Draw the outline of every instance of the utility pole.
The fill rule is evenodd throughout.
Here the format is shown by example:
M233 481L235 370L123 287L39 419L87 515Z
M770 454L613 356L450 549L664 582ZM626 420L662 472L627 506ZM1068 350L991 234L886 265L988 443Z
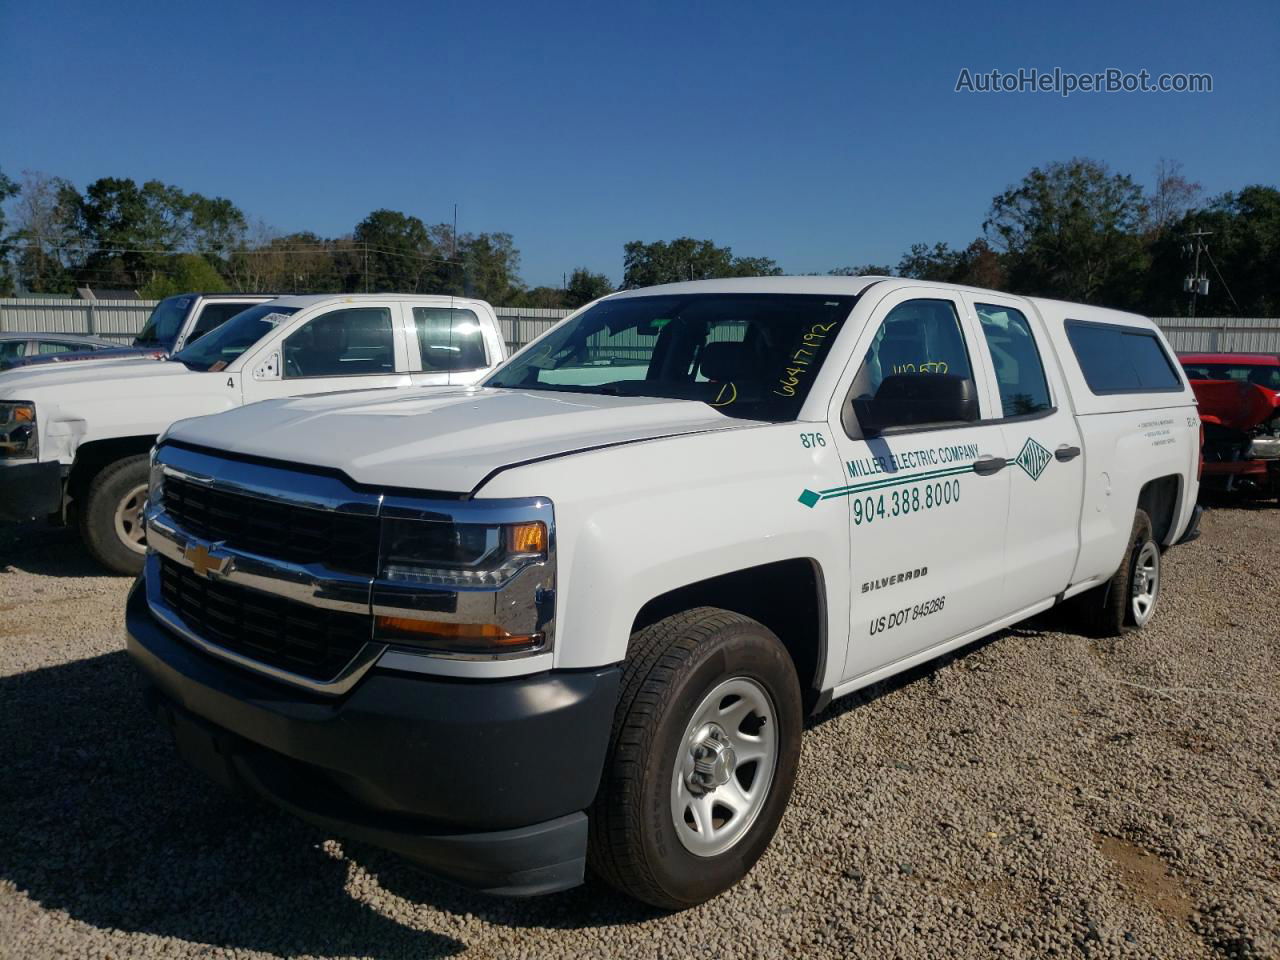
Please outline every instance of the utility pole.
M1189 318L1195 318L1196 295L1208 295L1208 278L1200 273L1200 257L1202 253L1208 255L1208 247L1202 238L1212 235L1212 231L1197 231L1189 235L1194 241L1194 257L1192 274L1184 279L1184 291L1189 292Z
M368 249L368 244L366 241L363 245L364 283L364 291L367 295L369 291Z

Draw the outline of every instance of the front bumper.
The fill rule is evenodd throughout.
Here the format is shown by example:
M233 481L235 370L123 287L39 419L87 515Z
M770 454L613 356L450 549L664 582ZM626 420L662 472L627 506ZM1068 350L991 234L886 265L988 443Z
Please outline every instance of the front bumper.
M202 653L169 631L151 615L140 580L130 594L126 614L127 649L142 674L147 701L172 732L183 757L227 786L252 790L323 828L394 851L457 883L494 893L529 895L564 889L582 881L585 862L588 808L599 785L621 674L617 666L581 671L557 671L498 681L460 681L373 670L346 696L339 699L315 696L266 679Z
M57 512L61 506L63 489L62 482L62 465L56 461L39 462L31 461L0 461L0 521L14 521L19 522L46 517Z

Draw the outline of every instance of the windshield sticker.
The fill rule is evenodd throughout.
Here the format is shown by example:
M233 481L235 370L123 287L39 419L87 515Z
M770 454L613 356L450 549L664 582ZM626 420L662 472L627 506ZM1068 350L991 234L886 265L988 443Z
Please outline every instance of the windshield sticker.
M802 343L787 360L788 366L774 391L775 396L796 397L796 387L812 362L817 356L831 330L837 326L837 321L828 323L814 323L802 337Z
M276 312L271 312L259 318L260 321L274 328L289 319L290 315Z

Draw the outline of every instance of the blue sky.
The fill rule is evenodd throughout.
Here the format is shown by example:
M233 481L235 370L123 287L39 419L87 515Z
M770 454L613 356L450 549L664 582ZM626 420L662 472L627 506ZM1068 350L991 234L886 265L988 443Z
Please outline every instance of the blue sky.
M912 241L966 243L977 235L991 198L1038 164L1082 154L1148 182L1159 157L1175 158L1211 193L1280 178L1280 3L847 3L674 3L628 4L363 2L74 3L0 0L0 170L43 170L83 184L101 175L153 178L233 200L248 214L278 228L341 235L372 209L386 206L435 222L448 220L458 202L461 230L512 232L530 284L558 284L562 273L582 264L620 280L623 242L689 235L731 245L738 254L772 256L789 272L825 271L840 265L895 261ZM1212 73L1212 94L956 94L958 72L1058 67L1079 73L1112 68Z

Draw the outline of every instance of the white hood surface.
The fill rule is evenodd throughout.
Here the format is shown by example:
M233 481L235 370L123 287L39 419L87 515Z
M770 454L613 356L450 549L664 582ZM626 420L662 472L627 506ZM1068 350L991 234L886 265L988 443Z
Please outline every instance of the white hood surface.
M73 388L86 394L98 388L116 393L134 392L137 396L178 395L189 392L197 378L208 378L220 388L225 384L226 374L194 372L179 362L146 357L106 358L91 363L83 362L16 367L0 373L0 399L39 399L35 393L47 396Z
M373 391L268 401L176 424L167 437L176 441L285 462L338 469L359 484L459 493L473 491L488 475L502 467L601 446L697 432L751 426L752 422L727 417L698 402L557 392L482 388L444 391Z

